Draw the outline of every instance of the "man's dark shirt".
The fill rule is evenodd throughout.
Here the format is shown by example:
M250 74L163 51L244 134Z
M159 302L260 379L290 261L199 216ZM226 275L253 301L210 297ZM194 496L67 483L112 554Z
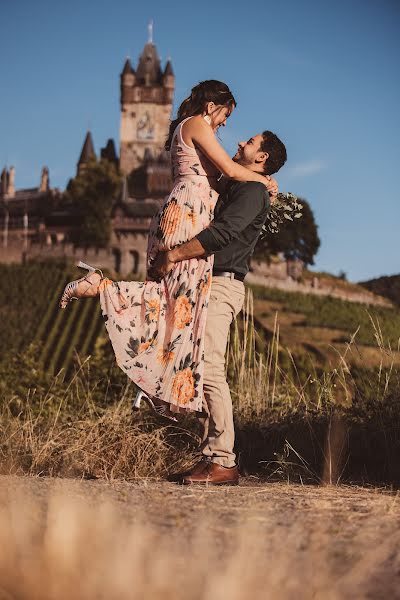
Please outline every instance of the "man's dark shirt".
M250 260L261 230L266 220L270 204L269 195L264 185L257 182L239 182L229 179L224 193L220 195L215 208L214 219L210 225L196 236L208 254L214 253L214 270L221 271L230 271L244 276L249 272Z

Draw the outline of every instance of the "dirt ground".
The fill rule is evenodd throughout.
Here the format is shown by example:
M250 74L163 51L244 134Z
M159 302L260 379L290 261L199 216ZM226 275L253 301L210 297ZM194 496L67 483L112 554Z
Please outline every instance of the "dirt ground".
M72 554L79 554L84 529L86 545L88 539L100 549L104 544L112 551L107 560L99 550L85 571L96 572L95 563L111 591L97 592L93 583L79 598L223 598L232 585L229 598L318 598L324 599L353 598L400 599L400 495L386 490L346 486L332 487L305 486L263 482L253 477L243 478L239 487L184 487L162 481L141 480L136 483L35 478L0 477L0 599L41 598L64 598L61 592L47 595L34 592L40 570L49 558L49 538L55 540L51 558L59 569L59 561L65 561L65 539L73 548ZM125 532L134 527L137 540L151 532L142 553L163 555L167 573L179 571L179 577L193 581L197 571L202 573L202 581L181 596L182 580L178 588L164 588L160 596L158 586L124 594L109 582L108 568L119 547L113 545L116 531ZM82 523L73 538L71 524L66 532L43 536L43 532L51 528L56 517L63 523ZM46 547L46 555L28 577L33 554L38 562L41 546ZM129 556L127 539L118 566ZM63 570L64 590L68 588L68 577ZM208 574L214 583L211 587L206 585ZM11 575L18 572L18 586ZM21 564L21 546L26 554ZM60 545L64 547L62 556L58 554ZM109 530L105 529L105 521L110 522ZM87 551L79 560L86 561ZM24 575L30 580L23 584ZM94 521L87 530L91 517Z

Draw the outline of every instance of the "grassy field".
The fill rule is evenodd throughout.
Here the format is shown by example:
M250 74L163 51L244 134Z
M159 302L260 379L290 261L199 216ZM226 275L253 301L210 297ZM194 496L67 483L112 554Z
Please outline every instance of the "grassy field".
M371 313L370 330L364 332L364 343L359 345L352 335L360 325L366 328L365 307L327 299L304 297L256 288L253 295L249 292L244 313L232 328L227 367L235 409L237 437L236 449L242 474L257 474L263 478L315 483L349 481L395 484L399 482L400 419L398 353L394 348L398 313L393 309ZM3 282L9 285L13 278L23 278L17 302L5 304L8 297L3 288L0 312L8 335L3 341L0 369L0 468L3 473L134 480L138 477L163 477L170 466L180 468L195 458L200 431L194 418L183 419L177 427L159 426L146 411L133 419L129 405L135 390L115 364L110 347L103 335L97 302L89 300L77 303L67 312L57 310L58 294L70 273L65 265L54 265L48 270L33 264L25 267L3 267ZM47 279L34 303L28 302L43 273ZM348 335L349 343L335 342L338 335ZM334 312L333 316L323 308L325 300ZM313 315L312 326L303 322ZM386 330L392 320L390 336Z
M396 308L386 308L375 306L368 306L331 297L322 297L309 294L286 292L276 289L257 286L252 286L253 295L259 302L255 308L255 316L271 317L271 310L278 310L282 314L292 314L292 326L303 328L321 328L333 331L337 341L341 342L345 341L349 342L352 336L357 332L357 344L367 346L377 346L376 329L379 328L380 336L392 349L397 350L400 336L400 311ZM306 338L306 331L302 333ZM267 302L263 306L262 301Z
M39 365L47 372L56 373L61 369L70 374L75 354L85 357L91 353L102 326L101 310L98 303L88 303L80 305L74 303L65 311L61 311L57 305L67 282L82 275L76 269L61 262L37 263L33 262L26 265L0 265L0 314L2 334L0 344L0 361L11 355L25 351L31 343L36 344L41 350L37 357Z
M32 263L24 265L0 265L0 317L2 325L2 334L0 344L0 359L25 350L33 343L41 349L37 360L45 371L56 375L61 369L71 375L75 358L77 354L83 359L92 353L100 334L104 332L99 303L94 301L74 303L64 311L59 311L58 302L66 282L82 274L73 266L62 262ZM373 367L380 364L381 356L378 346L386 345L395 351L400 337L400 310L371 307L332 298L324 298L254 286L252 290L255 300L253 308L256 327L262 339L267 341L272 338L274 327L279 326L281 345L297 355L312 356L314 362L322 365L332 363L338 352L344 352L347 344L356 332L352 362Z

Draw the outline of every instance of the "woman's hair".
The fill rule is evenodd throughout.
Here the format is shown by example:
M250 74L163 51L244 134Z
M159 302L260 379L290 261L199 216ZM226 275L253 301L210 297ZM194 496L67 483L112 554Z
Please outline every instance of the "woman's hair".
M237 105L234 97L228 86L224 83L217 80L206 80L193 87L191 91L191 95L184 100L180 106L177 113L177 118L171 122L168 137L165 144L165 149L170 150L173 135L176 128L185 118L201 114L204 110L207 102L213 102L217 105L233 107Z

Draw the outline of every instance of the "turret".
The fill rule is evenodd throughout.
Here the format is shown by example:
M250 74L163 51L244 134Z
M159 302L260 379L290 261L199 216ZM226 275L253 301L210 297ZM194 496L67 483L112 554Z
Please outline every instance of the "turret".
M7 194L8 198L12 198L15 197L15 167L11 166L9 171L8 178L8 183Z
M3 169L0 176L0 195L5 196L7 195L8 185L8 178L9 178L7 169L3 167Z
M164 87L170 88L174 88L175 82L175 78L172 66L171 60L169 59L168 58L163 75L163 83Z
M107 160L112 163L117 167L118 165L118 158L116 152L114 140L110 138L110 139L107 140L107 143L105 147L101 148L100 154L100 158L103 159Z
M44 166L42 169L41 174L40 184L39 188L39 192L47 192L49 189L49 171L48 167Z
M132 100L133 89L136 83L136 74L131 64L129 57L128 57L125 62L123 69L120 76L121 84L121 103L131 102Z
M77 176L84 172L90 160L97 158L94 149L92 137L90 131L88 131L86 136L77 166Z
M172 66L172 63L170 59L168 59L163 75L163 85L166 91L166 99L172 104L175 85L175 78Z
M135 76L135 72L133 68L129 57L127 57L121 75L124 79L128 81L131 86L134 82ZM130 78L132 79L127 79Z

